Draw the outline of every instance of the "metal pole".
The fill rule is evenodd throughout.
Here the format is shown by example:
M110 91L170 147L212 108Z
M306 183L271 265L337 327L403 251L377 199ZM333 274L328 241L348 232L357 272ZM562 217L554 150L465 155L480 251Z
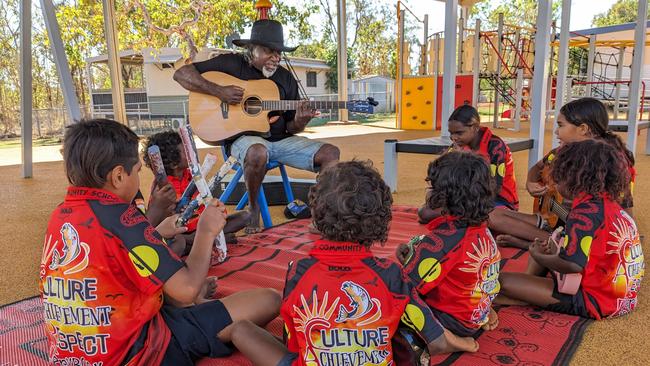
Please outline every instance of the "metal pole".
M550 46L549 69L549 79L548 83L549 86L547 90L547 105L546 118L554 112L551 109L552 94L553 84L553 63L555 51L555 47L552 45ZM552 29L551 40L555 41L556 37L556 27L554 21L550 29ZM557 88L557 82L556 85Z
M108 64L111 78L113 110L114 119L128 126L128 122L125 105L124 94L121 71L121 64L119 56L119 48L115 18L115 0L102 0L103 4L104 21L105 29L105 35L107 43L108 57Z
M397 175L397 160L398 156L397 155L396 146L398 141L394 139L385 140L384 147L384 180L386 184L390 189L393 194L397 191L397 184L398 180Z
M23 178L30 178L33 176L32 135L32 111L33 107L32 100L32 56L31 52L32 48L31 37L32 22L31 17L31 0L22 0L20 4L20 91L21 98L20 100L21 130L21 156L22 168L21 173Z
M503 52L502 41L504 22L504 17L503 13L499 13L498 19L497 40L497 63L495 79L495 87L494 106L493 127L498 129L499 125L499 94L501 70L502 70L501 64L498 58Z
M481 62L480 64L481 56L480 31L481 23L480 19L476 19L475 27L474 44L473 72L473 92L472 105L476 108L478 108L479 95L480 91L480 70Z
M440 72L439 71L439 63L440 41L440 33L436 33L434 37L434 41L433 46L434 50L433 55L434 55L433 66L433 76L434 80L433 85L433 105L432 130L435 131L437 124L438 95L438 80Z
M558 67L556 85L556 100L554 114L554 118L552 140L552 146L555 147L559 146L559 141L555 135L555 131L557 128L557 121L560 109L565 104L566 80L568 68L568 49L570 25L571 4L571 0L562 0L561 28L560 33L560 43L558 51Z
M455 102L456 68L456 52L457 22L458 0L447 0L445 6L444 56L443 73L443 83L442 107L441 136L449 138L448 125L448 119L454 109Z
M89 99L89 109L88 113L84 113L82 114L83 118L88 118L88 116L90 116L94 117L94 103L92 93L92 91L94 83L93 84L92 68L91 63L87 63L85 68L86 70L87 80L87 84Z
M457 54L458 52L457 66L457 70L458 74L462 74L463 72L463 56L464 34L464 20L461 15L461 17L458 22L458 47Z
M635 44L630 76L631 82L628 94L628 117L627 148L636 154L637 134L638 129L637 125L640 101L639 100L643 66L646 36L646 20L648 8L648 1L642 0L638 0L638 11L635 32ZM646 145L646 154L650 154L650 146ZM650 132L647 136L650 141Z
M421 58L421 63L420 74L423 75L427 75L427 65L428 43L428 14L425 14L424 17L423 25L424 29L424 34Z
M347 78L348 73L347 66L347 62L348 58L347 53L347 33L346 10L346 0L338 0L337 3L338 33L337 31L338 54L337 62L338 64L338 95L340 101L348 101ZM348 113L347 109L339 109L339 121L348 122Z
M402 125L402 110L401 106L402 96L403 72L404 34L404 26L405 10L399 10L400 2L398 2L398 39L397 82L397 90L395 98L396 104L397 126L398 129L401 129Z
M546 109L546 91L547 87L549 59L547 56L549 52L550 44L551 8L552 0L540 0L538 3L538 9L535 42L535 54L533 84L535 87L531 90L532 108L530 122L530 138L534 141L533 146L529 154L529 162L528 167L530 168L540 160L543 156Z
M66 104L71 121L79 121L82 117L70 70L63 43L61 39L59 26L57 21L53 4L51 0L41 0L41 5L45 24L51 44L51 47L58 73L65 104Z
M516 90L516 102L514 120L514 131L520 131L521 125L520 126L521 120L522 105L523 93L523 68L521 67L517 69Z
M616 72L616 80L619 81L622 79L622 74L624 62L625 55L625 51L626 47L622 46L619 50L618 62ZM615 86L615 101L613 113L613 118L614 120L618 119L620 103L621 84L617 83Z
M594 80L593 73L595 57L595 47L597 35L591 35L589 38L588 59L587 72L587 82L593 82ZM592 96L592 84L586 85L585 96L590 97Z

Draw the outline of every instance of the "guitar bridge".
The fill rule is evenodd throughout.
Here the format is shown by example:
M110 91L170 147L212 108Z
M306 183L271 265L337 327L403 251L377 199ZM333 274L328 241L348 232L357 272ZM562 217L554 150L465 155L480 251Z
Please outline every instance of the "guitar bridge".
M221 104L221 109L222 117L225 119L229 118L228 117L229 105L230 104L223 102Z

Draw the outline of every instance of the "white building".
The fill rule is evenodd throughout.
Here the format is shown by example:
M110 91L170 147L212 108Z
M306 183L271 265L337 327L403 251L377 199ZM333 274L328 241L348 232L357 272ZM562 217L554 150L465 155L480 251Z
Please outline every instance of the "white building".
M374 109L375 113L389 113L395 111L395 102L393 98L393 93L395 86L395 80L389 77L377 75L369 75L363 77L357 78L348 82L348 91L349 99L354 100L363 100L369 97L374 98L379 104Z
M163 48L161 49L145 49L141 52L130 50L120 51L120 57L123 68L123 77L125 81L125 98L127 113L130 118L138 117L143 119L168 118L181 118L187 116L187 106L188 92L173 79L174 72L186 62L179 48ZM319 96L329 93L326 87L326 72L330 69L324 60L294 57L290 57L289 60L308 96ZM103 72L105 81L108 70L106 66L107 54L86 59L88 74L92 76L88 86L91 97L91 110L95 116L110 114L112 110L112 97L110 89L96 85L97 76ZM223 53L234 52L231 50L210 48L201 50L194 61L203 61ZM286 67L284 59L281 64Z

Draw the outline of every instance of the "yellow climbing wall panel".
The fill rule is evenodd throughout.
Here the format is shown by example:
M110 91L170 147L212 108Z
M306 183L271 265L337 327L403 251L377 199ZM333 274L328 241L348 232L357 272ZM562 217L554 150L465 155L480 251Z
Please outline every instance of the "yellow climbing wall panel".
M402 112L401 128L405 129L422 130L433 130L433 109L434 87L434 80L433 76L423 76L421 77L411 77L403 79L401 100L401 104L400 108Z

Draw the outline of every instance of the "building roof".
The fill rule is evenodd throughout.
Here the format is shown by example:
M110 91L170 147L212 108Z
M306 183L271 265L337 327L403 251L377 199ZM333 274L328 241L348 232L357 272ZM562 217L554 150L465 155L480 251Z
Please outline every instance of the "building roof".
M636 22L632 22L630 23L626 23L615 25L610 26L598 27L587 29L571 31L571 36L576 37L582 35L586 36L590 35L594 35L610 33L623 31L630 30L634 30L636 26ZM646 27L650 27L650 20L646 23Z

